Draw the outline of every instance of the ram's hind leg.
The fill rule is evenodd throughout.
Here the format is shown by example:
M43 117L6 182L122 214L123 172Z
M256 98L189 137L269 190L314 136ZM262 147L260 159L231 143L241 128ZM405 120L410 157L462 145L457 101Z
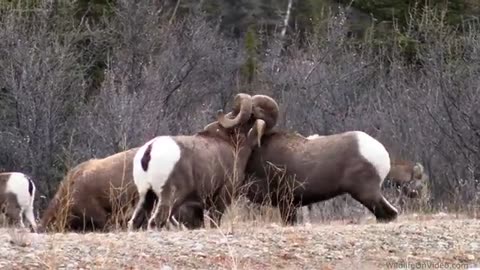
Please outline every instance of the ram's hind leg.
M132 231L134 227L134 222L138 215L140 210L142 210L144 204L147 196L148 189L138 189L139 198L136 206L129 221L128 222L128 231Z
M154 212L150 218L148 222L148 230L152 230L156 227L159 229L163 228L166 224L169 218L171 208L169 204L161 204L160 202L156 204L156 206Z
M222 218L225 211L232 203L231 188L223 187L222 186L210 200L208 207L208 214L210 221L210 228L215 228L220 227Z
M25 225L23 221L23 217L25 210L23 207L21 207L18 216L19 214L19 223L21 228L25 228Z
M37 225L35 219L35 217L33 211L33 207L30 207L26 209L25 214L26 217L30 224L30 225L35 233L37 232Z
M133 228L139 229L140 228L146 230L148 224L148 220L151 215L153 211L153 209L157 201L157 197L154 192L150 189L149 190L146 195L146 199L141 210L138 212L133 224Z
M5 207L5 214L7 218L7 221L8 225L12 225L17 226L19 223L21 227L22 222L21 221L20 217L21 219L22 212L21 214L21 209L16 200L16 196L12 194L7 194L7 198L6 203L2 206Z
M173 197L170 191L170 187L165 187L161 188L153 189L154 193L156 194L158 199L154 210L148 222L148 230L153 230L155 226L159 229L165 226L171 216L171 212L173 204Z
M381 215L375 216L377 217L377 221L382 222L389 222L397 218L398 214L398 210L382 195L380 195L381 197L380 201L378 204L378 208L381 209Z
M386 223L394 220L398 217L398 212L396 208L388 202L381 192L380 186L374 183L378 181L367 182L367 183L359 181L357 186L350 192L351 196L358 201L363 205L369 209L375 216L378 222Z

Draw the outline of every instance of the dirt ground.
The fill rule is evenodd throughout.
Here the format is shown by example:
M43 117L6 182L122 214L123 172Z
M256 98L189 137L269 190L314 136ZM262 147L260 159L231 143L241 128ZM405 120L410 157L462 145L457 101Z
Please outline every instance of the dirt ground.
M408 216L388 224L378 224L371 219L359 224L349 224L340 221L318 224L283 227L276 224L254 224L250 223L226 225L219 229L205 229L192 231L126 232L78 234L34 234L8 228L0 228L0 269L159 269L163 270L176 269L365 269L473 269L480 269L480 219L475 219L451 215L439 214L428 216Z

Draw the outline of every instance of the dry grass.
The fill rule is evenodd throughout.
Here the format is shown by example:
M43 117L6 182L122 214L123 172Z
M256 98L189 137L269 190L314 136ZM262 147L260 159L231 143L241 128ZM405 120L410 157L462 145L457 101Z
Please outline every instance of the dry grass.
M466 269L473 266L480 266L480 221L459 215L431 214L429 215L404 215L394 222L387 224L378 224L370 217L362 224L345 224L340 221L325 223L315 223L311 226L298 225L293 227L282 227L275 223L258 224L229 222L220 228L189 231L136 232L132 233L125 232L76 234L72 233L44 234L37 235L24 232L25 238L30 240L29 245L16 245L9 241L9 230L0 229L0 269L138 269L172 269L399 269L407 263L414 266L423 262L427 269L440 265L444 268L453 264L464 267L454 269Z
M432 265L455 263L463 266L480 265L480 221L473 219L471 214L431 214L432 210L428 208L428 194L414 202L407 202L402 208L402 214L398 220L389 224L377 224L372 214L349 196L343 196L318 204L311 219L312 226L302 224L292 227L279 226L279 210L265 206L252 210L245 199L235 200L225 213L221 226L210 228L208 218L205 229L191 231L185 230L175 230L156 232L139 231L130 234L123 230L131 212L124 193L119 189L111 188L110 193L114 213L108 226L114 230L110 233L89 233L85 234L63 233L37 235L26 232L14 232L0 229L0 269L197 269L397 269L417 263L425 263L427 270ZM67 192L57 217L62 225L66 218L71 193ZM237 175L234 170L230 185L235 186ZM392 195L386 195L393 202L400 202ZM13 264L11 258L16 258Z

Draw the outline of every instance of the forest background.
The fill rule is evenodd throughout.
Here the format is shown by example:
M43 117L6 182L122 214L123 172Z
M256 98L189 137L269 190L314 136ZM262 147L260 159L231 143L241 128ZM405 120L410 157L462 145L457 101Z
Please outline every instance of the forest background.
M141 144L157 135L194 133L213 120L215 110L227 108L237 92L269 94L282 106L279 127L305 134L330 134L351 130L362 130L377 138L386 145L394 157L423 162L429 176L427 205L432 209L474 210L479 206L480 191L480 1L476 0L337 0L171 0L163 1L143 0L91 1L49 0L0 0L0 171L20 171L30 174L36 182L38 190L37 205L44 209L68 169L90 158L101 158ZM337 203L342 204L345 199L337 197Z

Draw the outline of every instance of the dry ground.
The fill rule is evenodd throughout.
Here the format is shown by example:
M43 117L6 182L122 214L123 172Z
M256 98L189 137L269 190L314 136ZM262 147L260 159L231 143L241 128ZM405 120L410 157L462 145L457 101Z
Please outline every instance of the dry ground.
M427 269L466 269L470 267L480 267L480 220L450 215L404 216L397 221L389 224L376 224L372 218L360 224L348 224L339 221L308 226L282 227L275 224L254 225L250 224L237 224L216 229L208 229L192 231L138 232L132 233L122 232L103 234L60 234L38 235L19 232L12 229L0 229L0 269L190 269L389 269Z

